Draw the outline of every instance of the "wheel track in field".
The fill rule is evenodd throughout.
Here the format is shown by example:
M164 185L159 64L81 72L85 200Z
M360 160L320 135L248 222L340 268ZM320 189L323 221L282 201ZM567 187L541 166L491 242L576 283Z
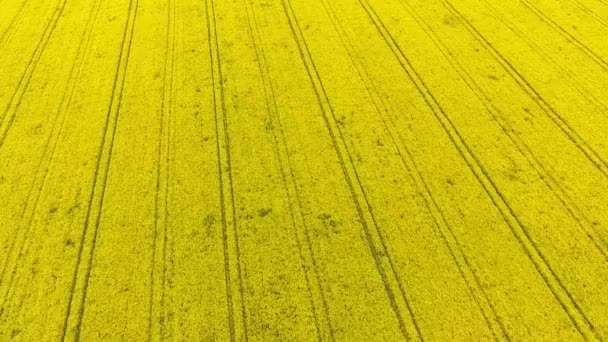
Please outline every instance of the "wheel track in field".
M563 284L559 277L550 266L542 253L531 238L527 228L519 219L483 166L473 153L430 90L414 68L407 57L373 9L366 0L359 0L360 4L366 11L370 19L374 24L399 61L403 69L414 84L458 151L482 186L510 228L514 236L545 282L580 333L590 339L598 339L595 329ZM445 2L448 9L450 5Z
M69 299L67 305L67 310L61 332L62 340L68 339L68 334L73 335L75 340L79 340L86 307L87 292L90 281L91 272L95 255L95 250L103 205L106 185L111 160L115 134L120 110L124 86L128 69L129 60L138 7L138 0L130 0L128 14L122 39L122 44L115 75L110 103L108 109L104 126L102 139L96 161L96 168L92 186L77 259L75 265ZM88 253L84 253L88 245L90 245Z
M43 155L38 164L32 185L29 190L25 206L21 214L23 225L19 227L11 242L8 257L4 264L0 275L0 279L5 286L2 288L6 290L6 297L4 297L4 292L0 293L2 302L1 307L4 307L9 297L10 292L19 262L26 255L30 255L26 245L32 233L32 224L35 212L36 212L41 194L47 179L49 168L55 155L57 144L61 136L78 80L80 79L83 64L88 52L90 40L98 15L103 0L96 0L93 5L89 14L85 30L81 39L75 60L69 73L66 87L62 95L61 101L54 118L50 134L48 135L45 143ZM25 228L23 242L18 242L19 233ZM4 281L8 269L11 269L7 285ZM15 252L15 248L19 248L18 253L13 257L15 260L11 261L11 257Z
M11 35L17 22L20 21L22 14L23 9L30 0L24 0L19 8L16 13L11 20L8 26L0 36L0 52L4 46L4 45ZM0 6L2 6L1 3Z
M569 69L569 68L561 66L542 46L538 44L527 34L523 31L517 28L513 22L508 20L502 15L498 14L496 8L491 5L487 0L481 0L481 3L489 10L493 17L499 21L518 37L527 42L527 43L534 51L553 64L555 70L567 76L566 80L572 83L572 87L583 97L587 99L602 115L608 118L608 106L603 100L598 98L594 95L586 88L585 84L580 82L574 72Z
M271 130L277 159L279 163L283 185L285 189L289 205L292 224L301 262L312 266L312 277L309 273L308 267L303 268L311 307L313 311L317 336L319 341L327 339L335 341L334 330L329 315L329 311L324 291L321 282L316 258L313 249L308 226L305 221L303 214L304 210L290 158L276 100L276 93L274 89L259 30L256 16L249 0L244 0L244 6L246 11L250 35L253 43L260 74L264 87L264 94L267 113L271 121ZM314 299L312 281L321 301L322 314L317 312L317 306ZM306 244L306 250L302 246L302 239ZM299 227L303 227L303 232L298 233ZM278 127L279 135L275 127L275 122ZM292 203L296 201L297 207ZM324 321L320 319L321 314ZM327 323L326 327L323 322ZM304 235L303 239L300 235Z
M608 179L608 164L580 135L540 94L506 58L468 21L468 19L457 10L448 2L444 0L447 9L461 19L467 29L486 50L492 54L494 58L518 84L537 104L543 111L585 155Z
M229 329L231 341L242 340L248 341L247 309L246 311L243 275L236 216L230 147L230 141L226 113L221 62L218 40L215 11L213 0L205 0L209 51L213 92L213 100L215 120L217 156L218 160L218 172L220 191L221 216L224 254L224 263L226 278L226 291ZM232 294L233 281L231 264L236 264L236 273L238 292L236 297ZM234 260L230 260L230 243L233 238ZM233 237L229 236L228 224L229 216L231 216L232 229ZM235 315L235 304L240 312L240 316ZM228 183L228 192L224 186ZM237 304L233 298L237 297Z
M395 122L391 116L391 111L384 102L379 92L370 80L369 74L365 69L356 59L351 52L355 50L352 43L345 32L334 11L325 0L321 0L326 11L338 33L341 41L347 52L351 62L365 86L368 94L386 130L390 134L393 145L397 150L404 167L416 185L418 195L424 200L425 206L439 232L442 241L446 246L459 272L465 283L470 294L479 308L489 329L498 341L498 336L509 338L507 332L492 303L482 289L479 278L462 249L461 245L432 194L430 188L418 168L404 139L397 129ZM386 118L382 113L388 114Z
M0 120L0 149L2 148L7 135L15 119L18 110L31 80L34 72L48 43L67 4L67 0L59 0L57 5L43 31L43 33L36 46L29 60L25 70L20 79L17 88L11 97Z
M582 221L587 221L583 216L573 203L571 202L570 198L566 195L561 187L549 174L530 151L524 143L514 135L510 134L504 122L499 122L504 133L508 135L518 149L527 159L529 163L533 166L540 177L549 188L556 192L556 195L569 212L575 219L579 224L579 226L587 236L591 238L591 239L595 245L605 258L607 258L607 254L605 248L606 242L601 239L601 237L597 237L594 233L587 230L579 223ZM467 85L475 94L485 106L489 113L491 113L496 120L501 120L496 117L496 111L500 112L495 106L488 101L487 97L480 91L478 86L471 79L467 80L468 75L466 76L462 74L462 70L458 70L458 68L453 63L452 59L443 51L441 47L437 46L437 42L434 41L435 45L439 48L445 58L449 60L451 65L456 69L460 76L467 84ZM445 230L449 229L447 224L442 224L444 225L438 223L437 215L434 215L435 223L441 228ZM502 334L504 335L505 329L500 322L500 328L494 328L495 337L501 333L495 333L502 330ZM455 247L448 245L453 256ZM416 170L421 180L418 184L420 184L424 182L421 177L419 172ZM492 308L495 321L497 316L493 307ZM409 153L406 146L405 149L401 147L401 150L405 150L409 155ZM376 104L376 108L379 114L381 112L378 108L378 104ZM363 81L367 83L364 78L361 74L359 74ZM491 302L488 301L486 296L485 301L491 305ZM457 239L453 238L456 243L456 247L458 244ZM424 187L428 192L428 188L425 183ZM401 159L403 159L403 155L400 150ZM469 281L469 288L471 282L475 283L475 281ZM417 18L416 20L420 25L421 23ZM432 196L429 191L428 195L432 198ZM394 136L398 136L393 134L393 139L395 140ZM451 230L449 234L453 236ZM462 250L458 252L462 255ZM351 61L354 59L351 55ZM471 86L471 82L473 82L473 87ZM547 177L549 179L544 179L543 177ZM391 130L387 126L387 130ZM410 163L414 163L412 159ZM408 170L412 169L408 166ZM440 211L437 207L436 211ZM491 106L495 109L490 109ZM462 266L458 265L459 269ZM470 290L474 293L476 291ZM477 90L473 89L474 86ZM396 142L393 143L397 146ZM369 92L369 86L368 88L368 94ZM518 141L514 141L515 138ZM446 241L444 236L444 241ZM463 259L466 260L466 257ZM465 263L468 265L468 262ZM378 102L382 102L381 100ZM436 202L434 205L436 206ZM465 276L465 280L467 279ZM335 27L335 20L334 25ZM412 158L410 157L408 159ZM461 272L462 275L462 269Z
M485 49L492 54L493 57L502 67L517 83L535 102L542 110L568 137L575 145L603 174L608 179L608 164L580 135L577 131L573 129L570 125L553 107L526 79L485 37L458 11L448 1L443 1L447 9L462 21L466 28Z
M608 62L587 46L571 34L560 25L544 13L537 7L533 4L528 1L524 0L519 1L540 19L545 22L551 27L558 32L571 43L576 46L582 51L590 58L606 71L608 71Z
M595 21L606 28L608 28L608 21L607 21L598 15L592 10L588 7L579 1L577 0L568 0L568 1L581 10L595 19Z
M390 304L403 335L407 339L422 340L422 335L403 286L400 280L374 215L373 210L354 164L351 154L348 149L341 130L317 69L303 35L297 19L289 1L281 0L293 37L298 47L299 53L310 80L335 151L338 158L361 224L363 229L367 244L382 282ZM403 319L402 307L405 307L409 319ZM371 222L366 218L366 213L370 216ZM373 226L374 232L370 228L370 222ZM400 294L401 299L397 298L396 293ZM404 301L398 304L397 301ZM372 235L377 234L377 238Z
M509 128L509 124L501 110L494 105L489 97L474 80L462 65L451 55L450 51L434 32L415 11L411 6L402 0L400 2L431 39L444 58L449 62L452 67L484 106L486 110L499 125L502 131L509 139L517 149L519 153L523 155L528 163L534 170L537 174L540 180L550 189L574 219L577 223L583 234L590 238L594 245L608 262L608 251L606 247L608 243L600 236L586 228L581 222L591 225L589 221L580 211L572 199L568 196L559 182L547 170L530 148L517 134L513 134Z
M162 106L160 118L160 131L158 145L156 180L155 210L154 225L155 229L154 233L152 263L150 274L151 292L150 292L148 337L151 342L156 335L162 339L170 336L171 332L165 329L168 317L166 309L167 269L167 247L169 243L170 230L168 220L168 199L170 179L170 162L174 105L174 92L176 53L175 49L176 43L176 25L177 17L176 0L168 0L167 29L165 63Z

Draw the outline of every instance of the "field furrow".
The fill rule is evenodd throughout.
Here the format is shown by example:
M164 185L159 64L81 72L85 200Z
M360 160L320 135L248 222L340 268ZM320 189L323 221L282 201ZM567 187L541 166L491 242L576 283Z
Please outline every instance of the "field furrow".
M372 341L604 340L608 338L608 55L606 0L431 0L269 0L258 2L247 0L0 0L0 340Z

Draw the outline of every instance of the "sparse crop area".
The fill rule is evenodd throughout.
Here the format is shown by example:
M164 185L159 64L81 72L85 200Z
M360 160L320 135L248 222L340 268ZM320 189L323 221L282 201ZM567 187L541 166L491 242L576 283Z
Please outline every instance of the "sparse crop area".
M381 341L416 340L439 341L571 341L608 339L608 0L0 0L0 341L158 341Z

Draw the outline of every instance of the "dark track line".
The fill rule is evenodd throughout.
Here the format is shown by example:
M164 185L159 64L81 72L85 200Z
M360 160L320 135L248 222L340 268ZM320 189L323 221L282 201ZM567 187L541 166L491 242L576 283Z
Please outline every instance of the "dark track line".
M59 1L36 46L34 50L24 72L21 77L17 87L11 98L5 108L2 118L0 118L0 149L2 148L7 135L14 122L16 115L36 68L56 27L59 20L62 16L68 0L59 0Z
M423 198L426 207L439 231L440 235L469 291L480 310L489 328L497 341L499 335L509 340L508 335L490 300L482 289L477 275L471 266L452 230L444 216L443 211L440 209L422 175L418 169L410 152L399 132L395 133L390 129L386 119L382 114L383 112L389 115L389 119L392 127L397 127L390 115L388 110L377 90L369 80L369 76L363 67L357 63L349 50L353 49L352 44L343 29L330 5L326 4L325 0L321 0L323 5L335 28L349 56L351 62L365 86L368 94L385 128L391 137L394 146L397 150L403 165L405 169L416 184L418 194ZM480 292L485 305L490 307L492 318L499 326L498 330L494 327L475 291ZM465 274L464 267L466 267L473 276L472 284ZM446 235L449 235L455 243L450 243ZM465 266L463 267L459 259L463 260ZM332 18L333 14L337 19ZM404 150L407 157L404 157Z
M228 125L226 115L223 81L215 15L213 0L205 0L208 29L208 39L210 58L212 66L213 94L214 107L216 120L216 140L218 156L218 167L220 182L220 198L222 210L222 221L224 237L225 271L226 271L228 296L229 300L229 314L230 336L232 342L236 339L235 335L233 306L231 290L227 234L226 205L224 191L225 191L222 173L224 172L221 160L221 150L219 126L218 113L218 92L219 98L224 142L226 158L226 170L228 174L228 178L233 231L235 235L235 249L237 268L237 274L239 285L239 291L241 302L241 312L243 328L244 340L248 341L248 335L247 316L245 304L244 285L241 267L240 252L237 229L232 172L230 153L230 142L228 134ZM216 91L216 76L218 79L217 86L219 91ZM214 74L217 66L217 76ZM212 26L210 17L214 21ZM211 34L211 25L213 29Z
M26 5L29 1L30 0L24 0L18 10L14 17L11 20L9 24L0 37L0 51L3 48L9 34L13 29L15 25L21 18L22 13L21 13Z
M514 236L560 304L568 314L573 323L582 335L597 337L593 327L571 296L531 238L527 228L518 218L488 173L470 149L441 106L412 65L395 40L374 11L363 4L363 0L359 0L361 4L367 11L370 18L397 58L408 76L413 82L454 145L465 161L509 226ZM588 335L582 330L581 325L586 328ZM383 28L390 40L383 34ZM569 306L574 307L574 311Z
M301 222L304 229L307 245L308 252L311 256L312 266L315 278L315 284L319 290L322 302L324 317L328 325L330 339L335 341L334 331L329 316L329 311L325 295L319 279L318 268L314 255L307 226L303 216L303 209L299 193L288 152L286 140L283 134L283 126L278 114L279 110L276 101L276 97L263 47L261 41L261 36L253 8L249 8L251 4L248 0L244 0L244 6L246 11L249 29L255 52L261 78L264 85L264 92L267 114L271 121L277 123L281 137L281 144L278 140L274 124L271 124L271 131L275 147L276 156L280 167L283 185L285 189L290 209L290 214L300 258L302 265L306 263L303 253L303 249L301 240L297 232L298 228L298 223ZM310 275L308 273L308 268L304 266L304 273L308 291L310 304L313 312L318 340L322 341L321 325L315 302L312 295ZM297 216L294 212L298 209L293 207L293 198L289 191L289 187L288 183L292 184L299 209ZM285 151L285 157L281 156L281 146ZM289 171L289 181L285 168L285 162Z
M378 227L372 208L355 167L342 133L338 125L338 134L343 144L358 185L363 195L365 203L375 226L382 246L383 252L389 263L392 274L395 278L409 314L416 331L416 337L412 337L407 331L404 320L398 307L395 301L395 295L389 283L388 277L381 263L380 256L373 242L367 221L364 216L361 204L357 198L356 192L352 180L348 174L346 163L342 154L339 149L336 136L331 126L328 114L323 104L326 103L332 118L334 122L337 121L332 107L311 54L309 50L294 12L289 1L282 0L283 7L294 39L297 44L302 61L306 69L323 115L327 129L338 157L361 223L363 228L370 251L374 259L375 264L383 282L389 301L399 323L400 328L405 338L408 339L416 338L423 339L423 338L409 301L406 295L387 248L383 237ZM310 60L310 67L306 61L304 50L306 50L306 54ZM293 23L288 9L288 5L293 17ZM315 85L318 81L319 85ZM301 37L298 37L298 32Z
M556 30L569 41L576 46L605 70L608 71L608 62L606 61L596 53L580 41L552 19L545 14L533 4L529 2L524 0L520 0L521 3L533 13L543 21L547 23L555 30Z
M3 146L3 143L14 120L15 114L23 97L40 58L45 49L49 39L55 28L57 22L61 16L68 0L59 0L59 1L54 12L46 26L29 61L25 71L22 75L17 87L5 109L3 116L0 119L0 150ZM3 279L5 271L7 259L0 274L0 279ZM16 97L18 98L16 106L14 110L10 110ZM7 127L3 127L7 116L9 116L9 122Z
M166 275L167 268L168 220L168 206L169 162L171 134L171 120L173 112L173 92L175 53L175 39L176 17L175 0L168 0L167 17L167 27L163 90L163 97L160 118L160 129L158 145L156 179L155 213L154 222L155 229L153 243L152 266L150 272L150 289L148 339L152 342L155 315L154 304L155 293L156 251L161 228L163 237L162 246L162 284L159 321L160 327L160 337L162 338L165 332L163 323L166 318L163 311L165 307ZM158 219L162 212L162 224ZM160 182L163 175L164 177L162 187ZM160 171L164 165L164 173Z
M165 182L164 205L164 215L165 213L164 226L163 263L163 271L162 275L163 283L163 290L161 298L161 306L163 310L168 311L165 297L167 289L171 282L168 278L167 273L169 264L167 261L167 247L169 244L169 235L172 231L168 221L169 215L169 194L171 154L172 138L172 126L174 117L173 113L174 105L173 99L174 99L175 66L177 57L175 51L177 31L177 9L176 0L171 0L173 7L173 18L172 23L173 35L171 41L172 52L171 55L171 77L169 97L169 115L167 131L167 145L166 168L165 173L166 177ZM173 245L171 245L171 259L170 257L171 266L173 266ZM161 329L161 338L165 338L166 331ZM166 317L170 317L170 313L165 312ZM161 324L161 328L165 326Z
M516 135L512 133L502 111L494 105L488 95L483 92L480 87L468 73L464 67L450 54L449 50L434 33L432 29L422 22L418 23L425 26L427 33L443 56L484 106L486 110L501 128L503 132L515 146L519 153L523 155L527 161L537 174L539 179L550 189L574 219L583 233L590 239L596 248L604 257L608 262L608 252L606 249L607 243L599 236L585 228L580 221L589 221L580 212L561 186L550 173L549 173L524 141Z
M537 172L542 175L541 178L556 194L572 216L579 222L579 226L585 233L589 237L608 261L608 253L605 246L608 246L608 242L603 237L599 236L595 237L594 232L588 232L580 223L580 221L585 221L589 224L588 219L580 211L574 202L566 193L566 192L560 184L542 165L542 164L530 151L532 158L531 163L536 163ZM528 41L531 47L539 47L534 42L525 37L520 35L516 29L510 26L493 12L494 17L499 20L519 37ZM559 68L562 73L568 74L570 72L562 68L549 56L543 53L545 57L552 61L556 68ZM603 107L601 108L597 108L602 114L606 115L605 106L601 103L594 103L592 99L588 99L592 104ZM577 88L580 94L584 96L582 90ZM485 3L486 7L491 5ZM492 11L493 9L489 7L487 8ZM491 107L495 107L492 103ZM526 145L526 149L530 149ZM553 187L557 188L557 192ZM571 81L575 81L573 78Z
M446 8L461 18L467 29L493 56L524 91L526 91L529 95L543 111L568 137L583 154L608 178L608 162L604 161L600 156L569 124L540 94L506 58L458 11L448 2L444 1Z
M208 7L205 0L205 7L207 23L208 42L209 46L208 48L211 65L211 74L213 94L213 99L216 133L216 146L219 186L221 217L223 244L224 267L227 304L227 308L230 342L236 342L234 323L233 301L231 287L230 264L228 252L227 229L225 206L223 178L222 176L221 149L220 145L218 111L216 100L215 79L214 71L215 67L213 61L213 55L211 45L211 35L210 22L208 12Z
M88 287L90 283L90 275L92 270L92 266L95 254L98 231L105 195L105 187L107 183L108 172L110 167L116 132L118 119L122 102L122 97L128 69L131 48L138 5L138 0L133 0L136 2L133 19L131 23L128 44L128 48L124 65L123 78L121 84L116 113L112 127L111 137L107 163L104 167L103 172L104 173L102 186L101 197L99 201L100 208L95 221L95 230L94 237L92 242L91 255L89 259L85 281L84 294L81 305L81 313L79 316L79 322L77 332L80 332L86 306L85 305ZM96 172L96 180L100 174ZM100 171L98 167L97 172Z
M441 106L414 68L409 60L399 45L369 3L365 0L358 0L362 7L366 12L370 20L374 25L383 39L389 47L408 77L415 86L417 90L444 130L452 143L461 152L457 141L461 141L464 145L464 140L451 122ZM475 168L471 162L465 158L461 151L462 156L470 170L475 173ZM441 119L443 117L451 125L447 126ZM500 210L500 207L494 202L496 209ZM452 127L452 131L447 127Z
M113 84L112 94L105 121L104 131L97 158L93 185L91 189L87 211L80 243L78 256L75 267L67 310L62 330L61 340L65 341L70 317L76 315L75 339L79 341L85 309L85 305L92 266L103 204L107 178L110 165L115 134L128 67L135 24L136 20L139 0L130 0L128 14L123 35L123 42L119 56L116 72ZM94 218L94 224L90 251L88 257L87 266L85 270L82 297L76 309L72 307L83 255L86 240L91 223L91 213L94 205L99 207L98 212ZM107 153L108 157L102 171L100 170L106 144L108 139L110 144ZM97 184L101 186L99 199L95 201ZM104 175L100 177L100 171Z
M587 339L595 340L601 340L593 324L589 319L563 283L559 277L551 267L542 253L535 245L526 229L524 229L526 236L530 241L536 250L536 252L546 266L550 274L556 281L558 286L566 297L562 299L558 296L556 289L547 282L548 285L576 327L580 334ZM451 12L459 17L465 24L465 26L474 37L490 52L494 52L493 56L523 89L532 92L530 95L545 112L549 115L548 109L561 119L557 113L528 82L511 64L500 52L496 50L476 28L447 0L443 0L444 6ZM522 228L525 228L514 214L513 215ZM580 150L582 146L573 141ZM608 177L598 165L595 165ZM546 281L550 278L543 275ZM586 154L589 159L593 162L590 157ZM572 136L568 135L569 139ZM563 127L558 125L561 129Z
M221 100L224 138L225 142L227 167L229 180L230 196L232 215L233 230L235 235L235 249L237 261L237 272L239 280L239 289L241 300L241 313L243 318L244 340L248 341L248 334L247 313L245 305L244 284L242 272L242 266L241 257L237 227L237 219L234 195L234 184L232 172L232 168L230 150L230 142L227 118L226 119L225 97L223 85L224 83L222 72L216 23L217 23L215 13L213 0L209 0L211 4L212 14L213 18L215 51L216 52L219 81L220 97Z
M291 163L290 159L282 122L278 113L278 106L276 102L276 93L271 80L270 77L268 80L271 92L272 106L275 110L276 119L279 125L279 132L281 136L282 144L287 156L286 160L288 165L289 175L294 186L294 191L296 195L298 207L302 222L305 228L305 235L315 274L318 284L320 294L322 298L324 313L326 317L329 329L331 339L335 341L334 332L329 315L329 311L328 306L323 288L321 285L319 272L313 249L308 227L303 217L304 210L301 197L300 192L295 180L294 168ZM262 49L261 53L267 75L270 75L270 70L263 49ZM258 29L256 23L256 32ZM260 36L259 30L257 35ZM255 19L255 13L254 15L254 21Z
M605 27L608 28L608 21L607 21L598 15L592 10L588 7L579 1L577 0L569 0L570 2L587 14L594 18L596 22Z
M24 252L26 244L31 233L33 218L37 209L42 190L46 182L49 167L51 164L55 154L57 144L63 130L77 82L80 77L82 69L83 62L88 51L90 38L96 22L101 4L104 0L96 0L92 7L87 21L86 28L81 39L77 53L75 62L73 64L68 77L67 85L62 95L61 101L54 119L51 131L46 140L43 155L38 164L33 182L28 193L25 206L21 214L22 218L27 217L27 229L25 235L25 239L16 258L14 267L12 267L11 277L8 282L8 287L4 286L7 292L7 297L3 299L3 303L0 307L4 306L9 298L11 284L16 273L16 268L23 255L28 255L27 251ZM13 252L17 237L17 233L13 237L9 251L9 258ZM4 279L4 277L9 259L7 258L0 275L0 279ZM50 156L45 164L45 157L48 155L51 143ZM57 122L60 122L57 135L53 135L57 128ZM36 182L40 174L42 174L42 181ZM37 188L35 195L33 190ZM33 204L31 202L34 197Z
M600 113L606 117L608 117L608 106L600 99L587 90L585 89L585 85L579 81L574 73L562 66L552 58L550 54L544 51L544 49L532 39L523 31L519 29L510 21L503 16L497 13L496 8L491 5L487 0L482 0L481 2L496 20L500 21L501 23L517 36L527 43L533 50L545 59L550 61L556 71L569 77L565 78L574 84L571 86L583 97L593 105Z

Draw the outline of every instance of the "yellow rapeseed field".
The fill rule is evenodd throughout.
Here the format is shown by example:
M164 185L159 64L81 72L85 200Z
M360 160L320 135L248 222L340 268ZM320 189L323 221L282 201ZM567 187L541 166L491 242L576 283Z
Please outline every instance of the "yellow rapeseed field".
M571 341L608 339L608 0L0 0L0 341L320 341L504 341Z

